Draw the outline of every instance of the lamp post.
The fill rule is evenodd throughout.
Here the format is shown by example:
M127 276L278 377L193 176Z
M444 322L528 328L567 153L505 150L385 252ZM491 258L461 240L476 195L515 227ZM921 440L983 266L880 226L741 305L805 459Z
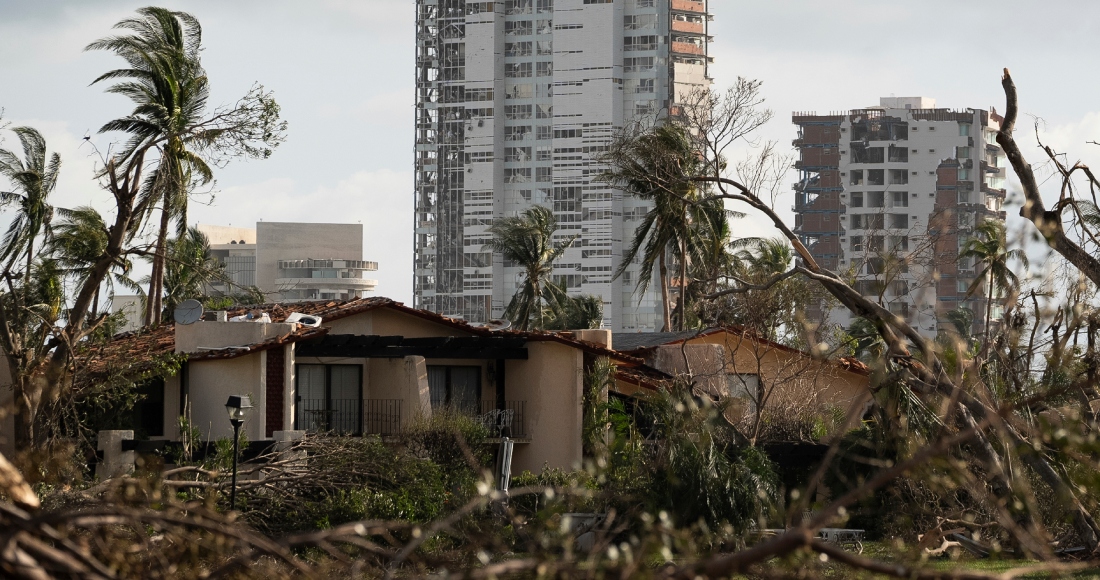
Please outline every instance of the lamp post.
M232 472L231 497L230 498L231 510L236 508L237 465L239 450L239 431L241 426L245 422L248 411L252 408L249 397L240 395L230 396L225 406L228 413L234 430L233 445Z

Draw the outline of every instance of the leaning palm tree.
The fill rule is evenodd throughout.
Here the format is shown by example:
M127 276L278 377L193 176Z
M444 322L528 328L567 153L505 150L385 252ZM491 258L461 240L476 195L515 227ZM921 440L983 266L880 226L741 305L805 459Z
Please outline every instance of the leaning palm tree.
M656 267L660 278L663 309L663 332L672 329L669 289L672 281L667 266L667 257L671 254L679 259L680 303L684 302L692 239L700 232L692 223L703 220L697 213L703 210L693 202L699 199L699 192L690 178L702 172L704 161L687 131L681 126L669 122L638 135L617 139L603 160L614 168L602 176L604 180L638 198L650 201L652 205L635 230L631 244L623 257L615 276L621 276L632 261L641 253L641 265L636 289L642 292L646 291ZM680 316L680 326L682 330L684 316Z
M155 7L138 9L139 17L124 19L114 26L118 29L129 30L132 34L103 38L87 46L85 50L109 50L127 60L130 67L107 72L93 81L118 80L108 91L128 96L136 105L130 115L105 124L99 132L121 131L130 135L120 158L124 159L154 143L160 154L158 166L144 184L142 197L160 200L161 219L157 237L145 317L146 324L156 324L162 307L166 256L169 224L175 220L178 236L186 235L188 194L194 186L209 183L213 178L211 167L198 151L221 135L219 130L195 130L203 118L209 94L208 81L200 62L201 28L197 20L189 14Z
M548 318L560 315L569 299L562 287L554 283L551 279L553 264L580 235L574 235L554 244L553 238L558 226L551 210L541 206L536 206L524 211L521 215L499 219L489 228L492 238L487 245L492 251L501 253L505 260L514 262L524 269L524 280L506 308L505 317L512 321L520 330L541 329L546 326Z
M92 207L82 206L65 213L54 228L53 235L50 241L50 253L63 275L74 281L77 287L83 286L93 273L93 267L97 259L106 254L109 241L109 232L105 221L100 213ZM126 277L132 267L130 260L123 256L115 260L109 273L104 279L109 296L113 293L116 281L132 288L136 285ZM93 322L98 318L101 286L96 287L90 311L90 318Z
M963 250L959 255L959 260L973 258L981 266L981 270L968 287L966 297L972 297L984 283L987 293L986 313L983 334L984 342L988 342L992 308L995 295L1004 290L1018 286L1019 282L1018 276L1009 268L1009 261L1018 260L1025 268L1029 265L1026 254L1020 249L1007 249L1006 228L1003 223L993 220L985 220L976 228L975 236L964 243Z
M21 260L25 265L25 272L30 275L35 254L35 242L41 236L49 238L54 210L47 200L56 186L61 162L59 154L48 155L45 139L37 130L27 127L13 128L20 141L24 152L22 160L15 152L0 149L0 173L12 183L14 191L0 193L0 204L17 206L17 211L0 246L0 260L5 261L5 271L11 273L16 261Z

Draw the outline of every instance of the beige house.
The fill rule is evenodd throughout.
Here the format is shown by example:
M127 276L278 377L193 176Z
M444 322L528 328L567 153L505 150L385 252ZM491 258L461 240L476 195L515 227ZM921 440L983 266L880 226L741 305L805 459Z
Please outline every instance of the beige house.
M145 411L145 436L175 440L180 437L177 418L185 414L204 439L231 436L232 430L223 406L230 395L250 395L255 407L244 429L250 441L271 439L278 430L335 431L355 435L396 433L404 424L445 407L483 418L496 434L515 439L514 469L539 471L545 466L565 468L579 467L582 457L582 417L585 368L598 357L609 357L622 368L643 367L642 360L607 349L610 332L597 330L568 333L519 332L492 329L409 308L383 297L340 302L283 304L257 307L271 322L219 322L211 320L165 326L153 331L124 335L87 354L88 372L81 381L104 376L122 359L149 360L174 354L186 358L179 372L156 386L149 399L163 402ZM320 326L313 327L285 320L295 312L320 318Z
M870 403L869 368L858 360L850 357L824 360L813 357L806 353L762 338L747 329L736 327L716 327L711 329L660 333L617 333L612 336L617 352L643 359L648 367L691 380L698 394L706 394L716 399L729 398L741 400L739 414L750 414L762 409L797 408L801 411L821 413L835 409L860 416Z

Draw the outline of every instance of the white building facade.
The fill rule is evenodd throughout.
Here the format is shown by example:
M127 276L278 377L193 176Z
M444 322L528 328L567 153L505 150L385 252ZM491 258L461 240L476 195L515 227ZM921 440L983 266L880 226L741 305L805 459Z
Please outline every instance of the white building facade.
M258 287L271 302L288 302L310 300L346 300L365 297L376 288L378 281L364 277L365 273L377 271L377 263L363 260L363 224L292 223L259 222L255 229L200 224L196 227L209 238L211 255L226 265L226 274L233 284L216 284L212 288L213 293L240 294L250 287Z
M465 2L461 0L417 0L415 306L476 322L500 317L523 275L520 268L485 249L493 220L539 205L553 209L561 237L581 236L555 265L554 277L572 294L595 294L605 301L605 325L615 330L659 330L660 294L656 281L646 293L636 292L637 266L628 266L623 277L612 279L647 204L623 194L596 179L604 169L597 160L617 131L634 121L651 122L675 113L676 102L697 87L707 87L707 3L684 0L507 0L503 2Z
M985 291L966 296L975 275L975 263L958 259L959 251L984 220L1004 221L1006 160L995 139L1001 118L994 112L976 109L955 110L936 108L934 99L923 97L898 98L881 98L879 106L823 115L796 111L792 120L799 128L799 136L794 143L800 154L795 166L800 176L795 188L796 231L820 264L829 269L854 273L856 289L907 320L926 337L954 327L949 313L963 307L973 312L973 332L983 329L986 309ZM831 311L828 322L848 326L852 321L847 309Z

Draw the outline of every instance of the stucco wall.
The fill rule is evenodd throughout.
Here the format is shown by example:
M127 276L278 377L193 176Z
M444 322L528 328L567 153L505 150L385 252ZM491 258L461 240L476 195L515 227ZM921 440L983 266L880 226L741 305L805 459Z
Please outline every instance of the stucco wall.
M232 429L225 407L228 397L232 395L250 395L256 407L250 414L243 429L251 441L263 439L264 414L261 410L262 398L265 388L263 352L230 359L190 362L188 370L188 387L193 426L199 429L204 440L232 437Z
M771 391L766 406L776 406L784 404L816 405L824 409L838 407L846 411L854 405L864 405L870 396L868 376L845 370L831 363L812 359L804 354L742 337L735 334L719 332L689 340L689 344L716 344L725 347L728 364L727 373L758 374L765 389Z
M506 364L506 399L526 401L525 414L527 432L531 442L516 444L513 457L513 474L528 470L537 473L545 467L569 469L579 467L582 460L583 353L579 350L556 342L528 342L529 360L509 360Z
M270 338L284 335L295 330L297 325L293 323L226 322L202 321L188 325L175 324L175 353L195 353L207 349L256 344Z
M331 329L330 334L380 335L385 336L400 336L412 338L446 336L471 336L469 332L440 324L422 318L386 308L379 308L333 321L322 320L322 325Z

